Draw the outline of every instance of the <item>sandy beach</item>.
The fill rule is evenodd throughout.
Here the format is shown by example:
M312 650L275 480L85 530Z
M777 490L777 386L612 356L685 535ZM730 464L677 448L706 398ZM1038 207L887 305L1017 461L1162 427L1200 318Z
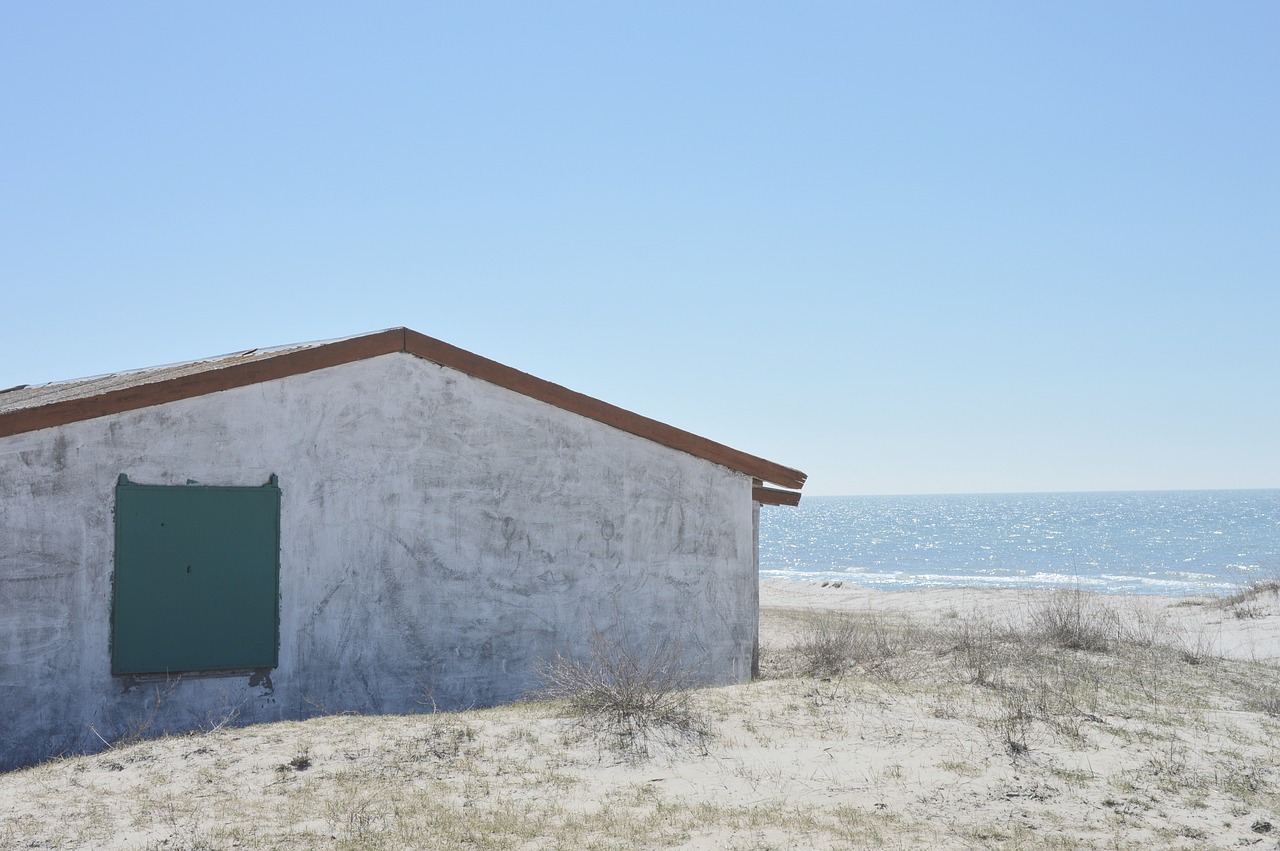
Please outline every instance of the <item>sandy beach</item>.
M331 717L246 728L215 725L203 733L134 742L0 776L0 847L78 849L686 848L691 849L898 848L1280 848L1280 599L1272 588L1231 600L1110 597L982 590L876 592L854 586L770 581L761 585L761 679L743 685L695 690L671 717L624 741L561 703L534 702L473 712L384 717Z
M1162 640L1196 644L1207 653L1231 659L1280 664L1280 610L1274 594L1266 593L1246 602L1244 608L1220 606L1218 597L1100 596L1094 598L1128 622L1148 622L1163 628ZM956 589L880 591L846 583L794 582L784 580L766 580L761 583L761 609L796 608L891 614L920 619L924 623L941 624L962 614L1024 622L1040 603L1054 596L1054 591L1036 590Z

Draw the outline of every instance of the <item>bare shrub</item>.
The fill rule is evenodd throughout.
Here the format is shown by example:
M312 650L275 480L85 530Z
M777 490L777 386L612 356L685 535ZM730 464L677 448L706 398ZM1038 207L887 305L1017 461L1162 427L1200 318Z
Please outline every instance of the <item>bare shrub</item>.
M1117 641L1138 647L1178 646L1182 637L1180 632L1170 620L1167 611L1146 604L1140 601L1129 601L1118 605L1111 613L1115 628Z
M999 682L1003 671L1008 665L1013 655L1010 636L990 619L979 616L969 616L955 620L946 633L946 652L951 654L954 661L964 671L969 682L982 686L996 686Z
M565 701L584 727L613 741L621 750L636 756L647 756L651 744L693 743L702 746L710 735L708 720L695 708L690 690L700 684L693 670L685 664L680 647L666 640L645 651L635 651L593 628L585 661L559 654L538 663L537 672L543 686L530 694L537 699Z
M1218 662L1220 658L1216 644L1212 637L1202 627L1194 633L1187 633L1179 635L1173 640L1168 645L1180 660L1190 665L1196 666Z
M793 649L799 659L802 674L817 677L834 677L844 673L852 666L856 648L860 641L858 625L847 613L831 612L820 612L807 620L800 637Z
M1027 694L1019 690L1012 690L1005 694L1002 701L1002 707L996 719L996 725L1003 743L1009 752L1015 759L1029 752L1035 728L1036 713Z
M887 661L903 655L915 644L924 643L924 636L891 625L875 614L831 611L821 611L808 616L792 651L797 660L800 675L827 678L839 676L859 665L870 672L897 678L900 673L884 665Z
M1101 601L1096 595L1075 588L1054 591L1044 597L1030 615L1031 626L1043 640L1059 648L1097 652L1104 652L1120 638L1120 622L1115 612Z

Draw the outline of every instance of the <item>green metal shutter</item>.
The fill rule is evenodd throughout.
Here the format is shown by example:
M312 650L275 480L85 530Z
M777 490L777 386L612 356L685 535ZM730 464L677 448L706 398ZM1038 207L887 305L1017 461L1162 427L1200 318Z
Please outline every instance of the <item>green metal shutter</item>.
M112 673L121 675L274 668L278 662L279 608L279 541L280 491L274 477L263 487L154 486L132 484L122 475L116 489L116 544L113 609Z

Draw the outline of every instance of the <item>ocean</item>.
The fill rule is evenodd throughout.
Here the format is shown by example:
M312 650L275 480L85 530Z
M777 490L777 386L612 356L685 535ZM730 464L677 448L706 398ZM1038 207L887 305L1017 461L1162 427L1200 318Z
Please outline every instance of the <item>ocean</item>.
M798 507L765 507L760 514L760 578L843 581L886 590L949 587L1011 588L1078 587L1108 594L1151 594L1172 596L1231 593L1253 579L1280 578L1280 489L1244 490L851 497L805 496Z

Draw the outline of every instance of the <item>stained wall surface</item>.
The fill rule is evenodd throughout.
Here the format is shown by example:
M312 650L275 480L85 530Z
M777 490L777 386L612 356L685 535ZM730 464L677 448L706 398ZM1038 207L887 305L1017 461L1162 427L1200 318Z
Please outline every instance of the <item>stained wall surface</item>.
M397 713L491 705L521 697L535 682L535 663L555 653L581 654L593 632L636 649L675 645L706 683L740 682L750 675L756 627L755 543L751 478L406 354L393 354L284 379L0 439L0 770L129 737L337 712ZM121 474L141 484L260 485L276 474L282 492L280 562L280 663L269 675L196 677L134 682L110 675L114 485Z

